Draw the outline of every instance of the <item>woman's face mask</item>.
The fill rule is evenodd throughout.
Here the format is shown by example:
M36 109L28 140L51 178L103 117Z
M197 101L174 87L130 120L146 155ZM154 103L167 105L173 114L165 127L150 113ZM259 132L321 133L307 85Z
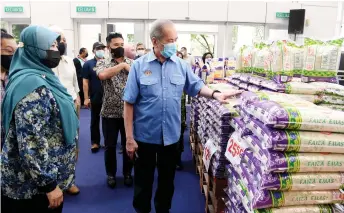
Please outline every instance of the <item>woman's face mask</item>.
M7 72L10 68L10 66L13 56L14 55L1 55L1 66L7 70Z
M59 43L58 45L58 49L60 53L61 56L65 54L66 50L66 43Z
M60 61L60 56L61 58L60 51L50 50L46 50L46 58L41 60L42 63L49 68L53 68L57 67Z

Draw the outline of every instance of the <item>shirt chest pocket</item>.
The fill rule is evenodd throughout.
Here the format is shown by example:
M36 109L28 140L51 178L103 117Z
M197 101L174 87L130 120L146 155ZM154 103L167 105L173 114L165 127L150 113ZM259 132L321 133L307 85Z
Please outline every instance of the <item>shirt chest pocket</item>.
M183 93L185 82L185 78L181 75L172 75L170 79L171 84L172 88L173 96L176 97L181 97Z
M159 90L158 85L158 80L157 78L149 77L141 77L140 80L140 88L142 96L149 97L155 97L160 95L161 87Z

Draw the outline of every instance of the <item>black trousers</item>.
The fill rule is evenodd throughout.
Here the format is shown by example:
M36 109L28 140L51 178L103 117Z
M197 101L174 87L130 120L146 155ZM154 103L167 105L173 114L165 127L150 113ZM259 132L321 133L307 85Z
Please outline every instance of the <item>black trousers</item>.
M185 128L183 125L181 128L181 135L178 142L178 152L177 161L177 165L181 165L181 160L182 152L184 152L184 134Z
M176 166L176 162L178 151L178 143L167 146L137 142L138 144L137 157L135 161L134 170L135 174L134 179L134 194L133 205L138 213L149 213L151 210L151 206L152 190L156 165L157 165L158 175L158 185L154 199L155 209L157 213L167 213L171 207L172 200L174 192L174 181Z
M63 202L58 208L52 209L48 208L49 204L49 201L46 195L36 195L30 199L25 199L19 200L13 199L3 196L1 196L1 213L25 213L29 212L46 213L62 213L63 206Z
M91 122L90 126L91 134L91 145L96 144L100 145L101 136L100 133L100 114L102 106L102 103L91 103Z
M121 136L121 143L124 148L126 145L126 137L124 123L124 118L102 118L102 125L105 147L105 162L106 172L108 176L116 177L117 167L116 148L119 131ZM123 176L131 175L133 164L126 152L123 152Z
M84 99L83 84L83 78L78 77L78 81L79 91L80 89L79 94L81 102L81 106L85 105L84 104Z

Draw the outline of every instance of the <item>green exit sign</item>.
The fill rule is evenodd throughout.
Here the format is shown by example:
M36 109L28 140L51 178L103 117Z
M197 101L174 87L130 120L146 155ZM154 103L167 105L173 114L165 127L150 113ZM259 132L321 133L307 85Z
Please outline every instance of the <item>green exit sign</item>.
M95 13L96 11L96 7L94 6L77 6L76 8L76 12L81 13Z
M22 13L24 10L22 6L6 6L5 8L4 6L4 11L7 13Z
M289 18L289 14L291 13L281 12L276 12L276 18Z

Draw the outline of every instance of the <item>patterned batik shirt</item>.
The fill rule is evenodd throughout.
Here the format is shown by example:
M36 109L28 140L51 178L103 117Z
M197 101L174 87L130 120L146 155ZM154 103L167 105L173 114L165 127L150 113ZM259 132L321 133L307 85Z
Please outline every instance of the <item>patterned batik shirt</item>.
M123 118L123 108L124 103L122 99L128 76L128 72L125 70L121 70L118 74L109 79L101 81L104 93L103 96L103 102L101 112L101 116L107 118ZM112 67L118 65L118 64L114 59L109 58L97 61L96 70L98 76L99 73L104 71L104 69ZM132 66L132 60L125 57L124 62Z
M7 134L1 155L1 187L2 195L14 199L29 199L38 194L44 194L54 189L58 185L63 190L70 188L74 182L75 178L76 148L76 144L66 145L61 124L60 113L57 103L50 90L44 87L40 87L22 99L17 105L14 111L8 134ZM78 136L74 139L77 141Z

